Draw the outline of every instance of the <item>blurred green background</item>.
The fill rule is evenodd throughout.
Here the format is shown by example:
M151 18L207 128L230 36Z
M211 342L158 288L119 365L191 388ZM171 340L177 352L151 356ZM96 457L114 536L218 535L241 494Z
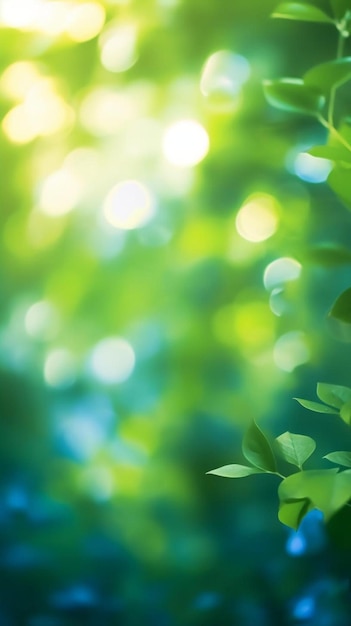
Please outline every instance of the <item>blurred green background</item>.
M206 475L209 469L241 460L241 435L253 418L273 437L288 429L316 437L322 455L350 440L346 425L329 416L312 415L292 401L292 396L313 397L317 380L349 385L350 335L347 328L330 325L325 316L336 296L349 285L349 270L317 264L315 245L349 242L350 215L324 183L329 167L303 152L326 137L312 120L275 111L264 102L261 80L282 75L299 76L315 63L329 60L335 53L335 33L328 26L272 20L273 0L96 0L92 1L1 0L1 228L0 395L1 417L0 452L0 626L140 626L266 626L274 624L349 625L349 547L341 539L337 520L326 530L318 514L309 515L296 534L277 522L277 477L256 476L233 482ZM346 103L351 91L346 85L341 94Z

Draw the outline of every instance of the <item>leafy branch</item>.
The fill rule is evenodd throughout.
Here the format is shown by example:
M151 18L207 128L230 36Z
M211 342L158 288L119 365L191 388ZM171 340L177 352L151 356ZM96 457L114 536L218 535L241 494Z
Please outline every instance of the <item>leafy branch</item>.
M282 78L264 81L263 87L267 102L280 110L314 117L328 132L328 137L325 145L313 147L308 151L310 155L330 161L334 165L327 181L329 185L344 204L351 210L351 128L349 119L335 121L335 105L339 87L351 79L351 57L344 55L345 42L351 31L351 0L330 0L331 14L307 2L284 2L278 5L273 14L276 18L322 23L335 27L339 36L335 59L313 67L306 72L302 78ZM313 508L319 509L327 520L351 500L351 451L335 451L325 455L324 459L339 466L331 469L305 470L304 465L317 448L315 440L305 435L286 432L277 437L272 443L254 421L243 438L242 453L249 465L231 464L212 470L207 473L230 478L240 478L262 473L278 476L281 480L278 490L279 502L278 516L281 522L296 529L305 515ZM351 427L351 388L339 385L317 383L317 401L295 398L304 408L314 412L338 416ZM328 315L351 325L351 287L338 296ZM285 477L279 470L277 456L298 470ZM343 249L341 262L350 262L351 251Z

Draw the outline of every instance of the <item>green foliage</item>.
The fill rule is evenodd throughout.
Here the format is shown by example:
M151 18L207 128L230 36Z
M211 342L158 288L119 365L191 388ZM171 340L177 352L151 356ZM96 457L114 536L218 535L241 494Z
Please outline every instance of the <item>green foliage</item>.
M262 431L255 422L252 422L243 439L242 450L246 459L262 471L274 473L276 472L276 460L270 444L268 440Z
M287 431L275 439L276 448L281 456L289 463L295 465L301 470L304 463L313 453L316 447L316 442L310 437L291 433Z
M270 104L280 109L291 112L310 115L317 116L323 108L325 104L325 98L323 94L315 88L305 84L302 79L286 78L276 80L265 80L263 84L264 92L267 99Z
M274 17L295 20L317 22L334 23L331 17L319 8L311 4L299 2L286 2L278 5L272 15Z
M351 18L351 3L347 0L331 0L331 6L335 19L315 5L299 2L279 3L272 17L313 22L328 23L335 26L339 34L336 58L310 68L302 78L283 78L264 81L263 88L267 101L276 108L289 112L311 115L317 118L321 125L329 131L326 145L317 145L307 151L312 156L330 161L334 166L328 178L328 184L338 197L347 207L351 209L351 194L350 175L351 151L349 125L342 122L336 126L334 121L336 90L351 79L351 57L343 56L344 41L348 35ZM311 508L316 508L323 512L326 522L351 500L351 470L340 471L336 468L329 470L304 470L303 465L317 448L313 438L300 434L285 432L275 439L274 448L285 461L297 467L299 471L285 477L277 470L276 462L269 441L254 422L249 428L243 439L243 454L259 470L277 474L282 480L278 488L279 502L278 520L296 530L303 518ZM321 403L301 398L295 398L300 405L313 412L329 415L338 415L347 425L351 426L351 388L340 385L317 383L317 395ZM316 247L310 253L312 258L325 265L339 265L351 263L351 251L347 248L333 244ZM351 325L351 288L347 288L337 299L332 307L329 316ZM341 466L351 467L351 451L329 453L324 458ZM226 475L223 467L211 473Z
M265 470L262 470L257 467L247 466L242 465L238 464L230 464L207 472L207 474L212 474L217 475L222 477L233 478L239 478L248 476L254 474L261 473L265 473Z
M339 464L343 466L351 468L351 452L349 451L335 451L324 456L323 458L324 458L334 463Z
M332 88L340 85L348 81L351 77L351 57L344 57L339 59L318 65L306 72L303 78L305 84L311 87L314 87L325 94L327 96Z
M351 323L351 288L346 289L336 300L332 307L330 312L330 316L340 320L349 324Z

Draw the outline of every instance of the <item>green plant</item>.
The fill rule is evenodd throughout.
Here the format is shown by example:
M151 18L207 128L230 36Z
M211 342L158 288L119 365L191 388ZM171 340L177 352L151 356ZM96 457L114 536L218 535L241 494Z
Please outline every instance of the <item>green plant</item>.
M270 104L284 111L311 116L327 130L326 144L312 147L308 152L312 156L328 160L333 166L326 182L347 208L351 210L351 118L342 113L336 114L336 101L339 87L351 79L351 57L344 55L345 43L351 32L351 0L330 0L330 14L323 8L304 2L286 2L279 4L272 17L328 24L336 28L338 37L336 59L311 67L302 78L284 78L264 81L264 93ZM249 465L233 464L224 466L207 473L230 478L242 478L253 474L264 473L278 476L281 480L278 490L279 502L279 518L282 523L296 529L305 515L313 508L321 510L327 520L351 500L351 451L334 451L322 457L338 466L331 469L305 470L303 465L316 449L316 440L304 435L284 432L271 443L254 421L244 436L242 447L243 454ZM318 402L296 398L302 406L314 412L338 415L347 425L351 426L351 388L345 386L317 383ZM346 324L351 324L351 288L348 288L337 298L328 315ZM321 261L326 254L339 263L350 263L350 250L336 246L324 250L320 249ZM276 455L297 468L295 472L285 477L279 470Z

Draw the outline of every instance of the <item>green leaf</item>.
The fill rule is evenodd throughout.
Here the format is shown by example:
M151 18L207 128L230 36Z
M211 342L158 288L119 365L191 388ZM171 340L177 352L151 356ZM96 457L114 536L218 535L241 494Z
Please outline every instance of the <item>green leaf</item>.
M347 425L350 426L351 424L351 402L349 401L342 406L342 407L340 411L340 416Z
M281 502L279 508L278 517L280 522L296 530L297 530L303 518L313 507L313 506L310 500L306 498L301 498L303 499L298 499L286 501Z
M339 161L349 163L351 164L351 152L346 147L340 146L320 145L322 146L315 146L307 151L308 154L315 157L327 159L333 161Z
M329 315L346 323L351 324L351 288L346 289L337 299L334 303L330 311Z
M351 176L350 169L340 167L336 166L330 173L327 179L327 181L332 190L336 193L344 204L351 210L351 187L350 180Z
M243 439L242 450L246 459L256 467L266 472L276 472L276 461L270 444L267 438L254 421L253 421L246 433Z
M264 81L263 86L264 91L267 101L272 105L283 110L310 115L317 115L321 110L325 103L325 96L315 88L305 85L303 81L299 79L289 78L285 78L277 80L268 80Z
M339 413L330 407L320 403L299 398L296 397L292 399L294 399L302 405L303 407L315 412L329 414L336 414Z
M331 5L334 14L337 19L342 19L345 15L348 10L351 11L351 1L349 0L331 0Z
M333 23L332 18L320 9L312 5L299 2L285 2L278 5L274 11L272 17L296 20L304 21Z
M324 458L334 463L342 465L351 468L351 452L349 451L335 451L324 456L323 458Z
M208 474L212 474L228 478L240 478L248 476L253 474L264 473L264 471L255 467L251 467L238 464L229 464L231 465L226 465L216 469L206 472Z
M276 439L276 446L280 454L287 462L297 466L297 467L301 468L304 462L309 458L316 448L316 442L310 437L304 435L294 434L287 431L278 437Z
M305 73L303 78L306 85L317 88L323 93L328 94L333 87L338 86L347 81L351 78L351 57L342 57L344 58L337 59L315 66Z
M347 503L351 496L351 470L346 470L338 474L338 468L330 470L311 470L299 472L288 477L281 482L278 489L278 492L281 502L305 498L309 499L315 507L323 512L327 520L343 506Z
M351 263L351 249L342 246L338 246L333 244L326 244L314 247L309 250L306 255L308 260L319 264L327 267L340 265L347 264Z
M345 386L322 383L317 383L317 395L320 400L330 405L339 409L343 406L343 404L351 399L351 388Z

